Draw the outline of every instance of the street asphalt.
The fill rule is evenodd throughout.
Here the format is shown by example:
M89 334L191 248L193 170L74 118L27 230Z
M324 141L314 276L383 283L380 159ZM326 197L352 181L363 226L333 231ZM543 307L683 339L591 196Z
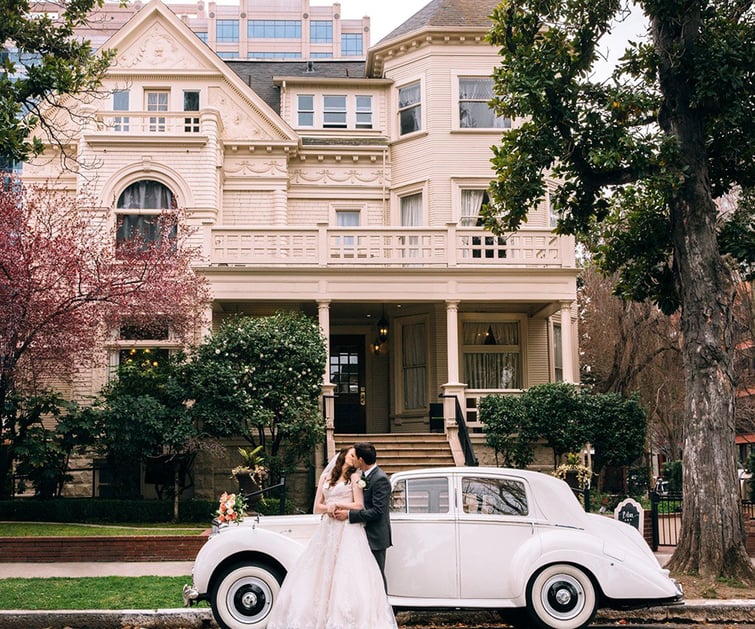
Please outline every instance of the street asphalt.
M51 611L0 610L0 629L208 629L216 626L207 607L154 610L91 610ZM660 622L715 624L755 623L755 599L727 600L688 600L682 605L627 611L600 610L594 622L618 622L625 620L637 623ZM120 576L187 576L187 583L194 562L82 562L60 563L2 563L0 558L0 578ZM448 623L471 623L498 622L498 617L490 612L465 612L427 613L401 612L398 617L399 624L407 626L426 624L430 621ZM658 553L657 558L662 565L669 559L669 555Z

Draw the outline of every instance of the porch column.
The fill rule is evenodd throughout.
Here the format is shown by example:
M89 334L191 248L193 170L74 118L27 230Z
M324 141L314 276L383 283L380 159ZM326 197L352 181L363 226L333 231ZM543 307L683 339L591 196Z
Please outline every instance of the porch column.
M326 361L322 387L323 407L326 434L325 453L321 444L316 447L316 459L315 466L317 479L324 466L322 461L329 460L335 453L334 430L334 397L335 385L330 382L330 321L329 312L330 300L317 300L319 325L325 338Z
M463 466L465 461L463 450L458 435L458 425L456 419L456 401L464 409L464 393L466 386L459 382L459 363L458 300L446 300L447 326L447 358L448 382L442 385L444 417L444 427L453 457L456 466Z
M459 384L459 348L458 325L458 300L450 301L446 301L447 325L447 353L448 375L448 384Z
M574 362L574 350L573 346L574 338L571 316L571 302L561 302L561 344L563 375L564 382L575 383Z

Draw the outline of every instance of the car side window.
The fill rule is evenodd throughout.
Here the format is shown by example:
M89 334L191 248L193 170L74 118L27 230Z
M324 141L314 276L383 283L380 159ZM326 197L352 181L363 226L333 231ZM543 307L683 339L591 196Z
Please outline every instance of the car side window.
M490 515L515 515L524 516L528 514L527 496L524 483L510 479L477 477L463 477L462 482L462 508L464 513Z
M397 482L392 491L390 511L394 513L449 513L449 499L448 480L445 476L436 478L404 479Z

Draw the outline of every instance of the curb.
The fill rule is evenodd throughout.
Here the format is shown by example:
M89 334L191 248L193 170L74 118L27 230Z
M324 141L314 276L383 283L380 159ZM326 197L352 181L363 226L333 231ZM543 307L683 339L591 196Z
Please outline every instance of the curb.
M158 610L80 610L50 611L0 610L0 629L95 629L209 629L217 627L210 609L190 609L183 608ZM593 622L613 622L625 620L641 623L655 622L706 623L746 623L755 622L755 599L724 600L695 600L679 605L627 611L619 610L599 610ZM499 623L501 619L496 612L399 612L397 619L401 626L421 625L431 623Z

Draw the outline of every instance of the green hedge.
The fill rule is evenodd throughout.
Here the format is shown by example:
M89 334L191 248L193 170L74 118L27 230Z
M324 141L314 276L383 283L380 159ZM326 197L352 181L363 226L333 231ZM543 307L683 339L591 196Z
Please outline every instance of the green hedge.
M61 498L46 500L34 498L16 498L18 499L0 501L0 519L7 521L25 521L83 523L165 523L172 521L173 505L172 501L77 498ZM179 508L179 521L185 523L209 523L218 505L217 501L192 499L181 501ZM267 498L264 502L259 504L257 510L261 513L274 515L279 513L279 499Z

